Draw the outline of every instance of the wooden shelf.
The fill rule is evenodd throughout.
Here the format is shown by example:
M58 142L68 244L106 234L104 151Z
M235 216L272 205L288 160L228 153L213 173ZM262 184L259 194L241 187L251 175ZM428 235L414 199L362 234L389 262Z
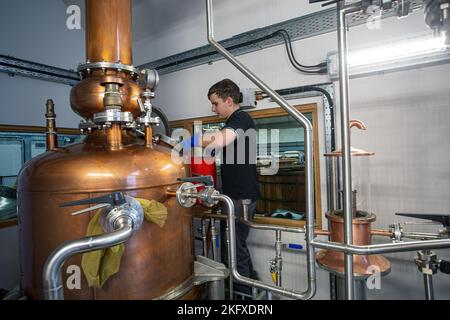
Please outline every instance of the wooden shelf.
M17 225L18 223L18 219L16 218L8 220L0 220L0 229L5 228L6 228Z
M299 227L304 227L305 225L305 221L299 220L287 219L283 218L267 217L258 215L254 215L253 222L256 224L279 225L278 226Z

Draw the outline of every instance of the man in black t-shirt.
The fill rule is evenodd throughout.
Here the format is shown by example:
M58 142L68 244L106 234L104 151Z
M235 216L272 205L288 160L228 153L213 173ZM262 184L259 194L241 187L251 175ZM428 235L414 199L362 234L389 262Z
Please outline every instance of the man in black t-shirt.
M240 89L234 82L228 79L224 79L211 87L208 92L208 97L212 105L212 111L220 117L227 119L225 125L218 135L209 136L205 135L202 140L202 145L211 148L222 150L221 172L222 186L222 192L233 200L235 207L235 213L237 217L243 217L242 200L247 199L251 200L248 210L248 218L252 220L256 207L256 201L260 196L256 167L256 128L253 119L239 107L240 97ZM249 233L249 226L236 222L236 243L237 265L238 272L243 276L257 279L257 275L253 267L246 241ZM221 247L222 259L228 266L224 227L221 225L222 236ZM250 294L251 290L248 286L235 285L236 290Z

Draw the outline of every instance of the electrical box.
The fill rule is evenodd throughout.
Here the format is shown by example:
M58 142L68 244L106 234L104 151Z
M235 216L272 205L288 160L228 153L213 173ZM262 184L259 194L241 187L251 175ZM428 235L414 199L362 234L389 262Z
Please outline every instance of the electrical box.
M243 88L245 89L241 89L241 100L240 105L242 109L251 109L256 108L257 104L256 97L256 89L252 88Z

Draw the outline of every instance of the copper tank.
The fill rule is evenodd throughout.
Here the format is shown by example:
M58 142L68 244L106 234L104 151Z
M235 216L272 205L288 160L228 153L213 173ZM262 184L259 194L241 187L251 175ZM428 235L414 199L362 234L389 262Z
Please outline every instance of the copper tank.
M358 278L364 278L373 274L369 267L374 266L378 267L382 275L387 274L390 270L390 262L384 257L380 255L353 255L354 272L354 276ZM376 220L376 216L363 211L356 211L356 215L352 220L353 240L353 244L358 245L371 245L371 223ZM320 266L328 271L340 276L344 276L344 253L331 250L321 250L316 254L317 261ZM344 220L342 211L332 211L325 214L330 223L330 240L333 242L344 243Z
M24 166L18 177L18 202L21 266L21 287L27 297L33 299L43 299L42 272L44 263L53 250L64 242L84 237L90 220L94 213L71 217L70 213L84 206L60 208L59 205L65 202L95 197L121 190L130 196L156 200L165 204L169 212L165 226L161 228L155 224L144 222L141 228L125 245L120 272L111 277L101 289L89 288L83 275L80 289L64 290L65 299L151 299L160 297L189 282L193 274L193 237L191 211L178 206L175 199L166 195L167 189L175 189L178 185L177 178L189 176L188 168L172 163L169 149L140 140L130 129L125 129L118 125L113 125L109 128L92 131L83 142L51 150L33 159ZM131 65L131 0L87 0L87 58L90 62L105 61ZM96 112L104 111L99 93L105 91L100 83L105 76L115 77L124 84L120 87L123 104L122 110L138 115L137 105L130 97L141 92L132 75L118 70L95 70L71 90L71 100L73 109L87 120ZM62 268L63 284L66 284L67 267L71 265L81 266L81 254L68 260ZM196 298L196 289L184 291L185 298Z

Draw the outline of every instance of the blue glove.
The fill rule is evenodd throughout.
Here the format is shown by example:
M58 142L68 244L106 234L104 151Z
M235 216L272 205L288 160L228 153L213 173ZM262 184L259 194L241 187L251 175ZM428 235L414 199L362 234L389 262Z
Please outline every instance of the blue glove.
M200 147L201 145L201 139L200 135L194 135L187 139L183 140L180 144L180 146L184 149L185 149L193 147Z

